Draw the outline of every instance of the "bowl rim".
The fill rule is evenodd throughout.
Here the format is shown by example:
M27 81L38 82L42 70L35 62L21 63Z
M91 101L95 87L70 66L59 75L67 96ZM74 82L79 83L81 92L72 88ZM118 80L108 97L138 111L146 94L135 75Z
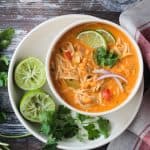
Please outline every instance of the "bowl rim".
M56 36L51 43L48 49L46 60L46 76L48 83L48 85L54 97L62 104L68 108L76 112L84 115L95 116L99 116L109 114L118 110L122 108L128 103L130 102L138 90L141 84L143 75L143 62L142 55L140 51L139 47L136 42L133 38L127 31L117 24L111 21L106 20L104 19L100 19L98 18L97 20L93 21L87 19L87 20L78 21L71 24L67 26L58 33L60 34L56 35ZM131 92L127 98L120 104L112 109L102 112L86 112L78 109L72 106L65 101L59 94L55 88L52 82L52 79L50 75L50 71L49 67L53 50L55 46L61 37L67 32L71 29L79 25L85 24L88 23L101 23L110 25L118 29L124 34L126 35L133 45L137 54L138 59L139 63L139 73L135 84Z

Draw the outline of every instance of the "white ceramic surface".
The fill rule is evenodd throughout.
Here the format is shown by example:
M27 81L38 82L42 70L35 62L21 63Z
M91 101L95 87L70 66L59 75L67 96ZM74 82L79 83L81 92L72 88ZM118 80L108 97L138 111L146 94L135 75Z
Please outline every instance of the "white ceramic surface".
M65 27L62 31L58 33L51 43L49 48L48 51L46 61L46 74L49 86L52 92L56 98L58 100L64 105L70 109L79 113L86 115L93 116L97 116L109 114L118 110L124 107L127 103L131 101L134 96L139 88L142 81L143 73L143 62L141 52L137 44L133 38L129 35L127 31L126 31L118 25L110 21L109 21L102 19L97 19L96 22L99 23L106 24L111 26L119 30L125 34L130 40L134 46L135 49L138 57L139 63L139 72L136 83L135 84L129 95L126 99L126 100L116 107L110 110L109 110L102 112L98 112L94 113L88 112L83 111L76 108L67 103L58 93L53 84L52 79L50 75L50 63L52 55L54 48L61 37L67 32L71 29L79 25L85 24L88 23L92 23L96 21L89 21L89 19L85 19L87 20L80 20L73 23Z
M61 29L74 22L77 20L95 20L96 18L91 16L85 15L65 15L67 16L62 16L51 19L41 24L32 30L20 43L16 49L12 58L8 74L8 90L11 104L16 115L20 121L30 133L31 133L42 142L46 142L46 137L40 134L38 126L34 125L31 123L25 120L21 115L18 109L19 103L19 101L23 93L22 91L15 86L13 79L13 71L16 64L16 63L24 58L31 56L37 57L42 60L45 61L46 56L48 48L50 43L54 38L60 31ZM101 146L109 142L118 136L127 128L134 118L137 113L140 106L142 100L143 90L143 83L135 96L131 102L130 102L124 107L120 110L110 114L111 115L104 115L104 117L108 118L111 122L112 126L111 133L109 137L110 138L105 139L101 137L98 139L92 141L88 141L84 143L80 142L76 139L72 139L66 140L59 142L58 147L58 148L70 150L84 150L91 149L96 147ZM47 84L46 84L44 88L48 93L50 91Z

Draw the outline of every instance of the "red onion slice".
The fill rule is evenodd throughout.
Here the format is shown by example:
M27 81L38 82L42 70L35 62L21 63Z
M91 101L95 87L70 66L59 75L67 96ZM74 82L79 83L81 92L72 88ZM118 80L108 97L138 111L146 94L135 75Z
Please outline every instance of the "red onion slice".
M103 69L97 69L92 72L94 73L100 73L106 75L117 75L117 77L112 77L116 82L117 83L119 87L122 92L124 91L124 89L119 79L118 78L118 75L111 72L107 70ZM119 78L121 77L121 79L126 82L127 82L127 80L121 76L119 74L120 77ZM99 76L99 78L100 78L100 77ZM123 78L124 79L122 79L122 78Z
M109 73L111 74L106 74L99 77L97 80L101 80L107 78L112 78L110 77L114 78L118 78L122 80L127 83L127 80L123 77L120 75Z
M119 79L118 78L114 78L114 79L118 85L122 93L124 90L124 89Z

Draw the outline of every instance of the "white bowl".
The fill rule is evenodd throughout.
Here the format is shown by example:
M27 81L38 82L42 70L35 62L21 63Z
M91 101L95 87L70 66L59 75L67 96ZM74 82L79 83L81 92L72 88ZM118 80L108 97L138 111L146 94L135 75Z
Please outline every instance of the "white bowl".
M143 62L141 53L139 48L137 44L133 38L129 35L127 31L126 31L121 27L113 22L102 19L98 19L97 21L92 21L86 20L80 21L73 23L62 30L55 38L51 43L49 48L48 51L46 61L46 74L49 86L51 90L51 91L57 100L61 101L59 102L61 103L70 109L77 112L85 115L94 116L98 116L106 114L109 114L120 109L125 106L128 102L130 102L136 93L140 86L142 80L143 74ZM87 23L91 23L94 22L107 24L113 26L113 27L118 29L124 33L130 40L134 46L135 47L139 62L139 72L137 80L134 86L134 87L129 95L126 99L126 100L116 107L110 110L102 112L88 112L82 111L68 104L58 93L53 84L52 79L50 73L50 63L52 55L52 53L56 44L63 35L71 29L79 25Z

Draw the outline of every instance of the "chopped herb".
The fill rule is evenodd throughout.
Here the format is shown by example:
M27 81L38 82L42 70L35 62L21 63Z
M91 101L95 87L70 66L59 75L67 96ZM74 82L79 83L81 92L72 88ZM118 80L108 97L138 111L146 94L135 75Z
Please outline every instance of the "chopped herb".
M0 123L1 123L5 122L6 118L6 114L4 112L0 112Z
M82 122L88 119L91 119L92 117L80 114L78 114L78 117L81 122Z
M4 55L0 55L0 71L8 71L8 69L9 61L10 61L8 57Z
M56 150L57 148L56 149L57 144L56 139L51 135L49 135L47 143L43 148L43 150Z
M6 87L7 85L7 79L8 77L7 72L0 72L0 87Z
M70 138L74 136L78 133L79 128L77 124L76 125L75 120L72 116L70 112L71 112L70 110L65 107L61 105L60 105L55 113L56 114L46 111L48 112L43 112L40 117L40 121L42 125L41 126L41 131L46 135L50 135L50 139L48 139L47 145L43 148L44 150L51 149L55 150L57 145L57 142L64 138ZM53 138L53 142L52 140Z
M8 28L4 30L0 30L0 50L2 50L8 47L11 42L13 36L15 31L14 30L13 28Z
M117 54L113 52L109 52L109 51L102 47L97 48L94 52L94 59L99 66L105 67L109 66L107 67L112 67L117 63L118 59L119 59Z
M45 134L45 135L49 135L52 131L52 127L54 120L54 112L49 111L45 111L41 113L40 116L40 122L42 122L41 128L41 132Z
M109 134L110 126L110 122L107 120L103 118L99 117L93 117L87 116L80 114L76 114L74 117L69 109L61 105L60 105L55 113L50 112L46 111L44 112L40 115L41 129L42 133L44 133L47 137L48 135L48 139L47 143L43 149L44 150L56 150L57 144L59 141L65 138L70 138L75 136L80 139L84 140L86 138L90 139L88 140L93 140L99 137L101 136L99 135L104 135L106 138ZM80 130L82 127L85 132L86 133L80 133ZM80 127L77 122L80 120L81 122Z
M110 128L110 124L109 120L103 118L99 118L97 122L98 122L99 128L101 134L104 135L104 136L106 139L109 135Z
M98 129L97 130L94 124L94 123L92 123L86 126L83 127L87 130L88 134L88 138L89 140L93 140L99 137L100 135L100 133Z
M0 87L6 87L7 85L7 76L8 76L7 74L9 62L9 58L8 57L4 55L0 55ZM14 29L12 28L8 28L4 30L0 30L0 50L2 50L8 47L8 46L11 42L11 40L14 34Z

